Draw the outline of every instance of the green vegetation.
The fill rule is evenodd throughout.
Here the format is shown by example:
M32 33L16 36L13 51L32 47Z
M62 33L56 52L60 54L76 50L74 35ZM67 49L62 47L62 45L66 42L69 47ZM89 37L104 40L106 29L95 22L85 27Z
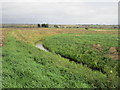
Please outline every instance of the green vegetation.
M102 87L108 87L108 84L106 75L101 73L101 72L96 71L92 71L92 70L80 64L79 65L73 62L69 62L68 60L63 58L58 55L40 50L32 45L15 39L11 33L9 33L5 40L5 45L4 45L2 50L3 64L3 75L3 88L46 88L83 88Z
M82 63L84 65L88 65L86 66L94 70L97 70L106 74L110 80L113 85L117 85L118 75L118 63L119 61L114 60L109 57L108 56L109 51L110 47L118 47L118 39L116 35L108 34L76 34L60 34L62 35L57 35L47 38L43 43L46 48L50 51L61 55L62 56L78 63Z
M2 52L2 70L3 88L91 88L95 87L108 88L117 87L118 83L118 77L117 73L115 69L119 69L115 67L117 67L116 61L108 57L101 53L107 53L110 47L117 47L117 35L116 37L117 33L116 31L104 31L102 32L90 30L82 30L78 28L76 29L68 28L64 29L56 28L58 29L52 28L3 28L3 32L10 32L7 36L3 36L6 37L3 43ZM45 47L46 47L52 52L45 52L41 50L40 50L33 44L38 41L42 40ZM105 69L103 68L104 73L100 71L103 69L97 70L94 69L99 69L98 65L100 65L101 61L99 58L100 56L102 60L104 56L107 62L105 65ZM94 63L90 62L86 63L82 61L81 60L93 60L93 62L95 62L95 58L98 58L99 63L97 62L97 65L94 65ZM102 50L96 49L92 47L96 44L100 44ZM64 58L59 55L61 53L58 51L62 51L61 55L68 58L73 58L73 61L69 61L69 59ZM79 62L77 58L76 56L77 56L81 55L83 59L79 60ZM75 34L62 34L64 33L77 33ZM85 45L84 41L88 42ZM84 55L80 53L83 51ZM84 48L81 48L81 44L82 46ZM103 39L107 39L108 40L103 40ZM82 43L80 43L81 41L82 39ZM94 39L97 38L98 40ZM97 56L93 55L98 55L98 57ZM91 58L93 59L88 59ZM80 63L75 63L78 62ZM90 63L89 65L87 64ZM114 65L116 66L111 66ZM113 67L112 69L110 68Z
M118 30L118 25L89 25L83 24L85 25L80 24L76 25L78 24L74 25L66 25L52 24L2 24L2 28L37 28L41 27L42 29L42 27L46 28L50 27L48 28L73 28L77 29L77 28L81 29L90 28L88 29L99 30Z
M47 25L49 24L41 24L41 27L46 28L50 27Z

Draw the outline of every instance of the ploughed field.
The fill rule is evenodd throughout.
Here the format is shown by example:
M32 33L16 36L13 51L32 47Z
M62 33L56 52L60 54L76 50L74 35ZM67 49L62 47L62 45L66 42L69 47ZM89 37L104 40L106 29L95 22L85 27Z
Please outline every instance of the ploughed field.
M2 77L3 81L2 84L3 88L92 88L96 87L107 88L114 88L118 87L118 82L119 78L118 71L119 68L118 63L119 63L118 56L119 51L117 31L108 31L110 30L103 31L91 30L93 31L86 30L72 29L68 29L36 28L4 28L2 32L6 31L8 35L5 35L5 37L3 45L1 49L2 49ZM44 47L48 49L49 51L50 52L46 52L37 48L34 43L38 42L38 41L42 43Z

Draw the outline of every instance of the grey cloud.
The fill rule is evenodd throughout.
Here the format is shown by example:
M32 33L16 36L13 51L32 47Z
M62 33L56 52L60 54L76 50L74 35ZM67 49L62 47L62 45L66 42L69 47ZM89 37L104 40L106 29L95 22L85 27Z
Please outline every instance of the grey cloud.
M1 2L118 2L120 0L1 0Z
M114 3L108 2L58 2L38 2L34 3L26 2L16 2L12 3L8 2L10 3L3 3L4 6L2 7L3 13L3 23L44 23L42 22L49 23L58 23L67 24L84 23L92 23L109 24L117 24L118 18L117 19L118 15L117 4L115 1Z

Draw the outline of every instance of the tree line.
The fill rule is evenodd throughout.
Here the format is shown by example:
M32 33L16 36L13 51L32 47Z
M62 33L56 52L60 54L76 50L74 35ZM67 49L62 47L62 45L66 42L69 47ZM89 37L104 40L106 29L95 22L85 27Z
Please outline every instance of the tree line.
M50 26L47 24L38 24L39 29L40 27L47 28Z

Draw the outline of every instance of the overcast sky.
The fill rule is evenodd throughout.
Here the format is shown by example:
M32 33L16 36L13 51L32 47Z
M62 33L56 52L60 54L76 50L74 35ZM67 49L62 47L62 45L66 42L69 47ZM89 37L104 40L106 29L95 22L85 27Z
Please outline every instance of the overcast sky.
M5 24L36 24L40 23L57 24L118 24L118 2L119 0L81 0L42 0L44 1L38 0L3 0L1 2L0 9L0 13L2 16L2 23Z

